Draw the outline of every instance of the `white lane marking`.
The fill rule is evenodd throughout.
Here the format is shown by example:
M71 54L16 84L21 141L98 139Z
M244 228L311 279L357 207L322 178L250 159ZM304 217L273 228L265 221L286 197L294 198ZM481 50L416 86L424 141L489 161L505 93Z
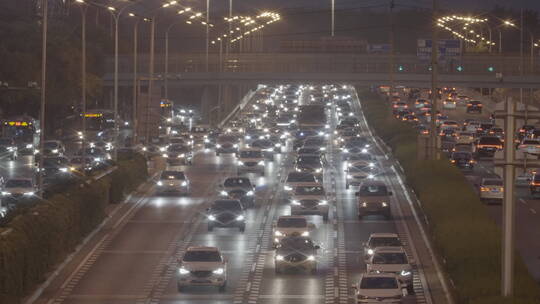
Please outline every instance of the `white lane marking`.
M248 292L251 290L251 282L248 282L246 286L245 291Z
M524 204L527 205L527 202L522 198L520 198L519 201Z
M530 211L534 214L536 214L537 213L535 209L531 208L530 207Z

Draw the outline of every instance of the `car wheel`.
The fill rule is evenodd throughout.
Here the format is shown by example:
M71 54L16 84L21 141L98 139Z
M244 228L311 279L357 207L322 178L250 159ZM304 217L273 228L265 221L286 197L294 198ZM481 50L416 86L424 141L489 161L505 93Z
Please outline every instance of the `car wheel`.
M218 152L216 152L216 156L220 156L220 153Z
M358 215L358 219L361 220L363 219L363 215L359 214Z
M226 288L227 284L225 280L224 284L219 287L219 292L225 292L226 290Z
M312 275L316 275L317 273L317 268L315 267L313 269L312 268L310 272Z
M346 187L344 187L348 190L350 187L351 186L347 183L346 182Z
M407 286L407 290L408 294L412 295L415 294L414 287L411 285L413 284Z
M239 227L240 232L244 232L245 230L245 225L243 225Z
M277 274L281 274L282 273L282 269L281 269L277 267L275 269L275 273Z
M214 229L213 225L208 225L208 231L213 231L213 227Z

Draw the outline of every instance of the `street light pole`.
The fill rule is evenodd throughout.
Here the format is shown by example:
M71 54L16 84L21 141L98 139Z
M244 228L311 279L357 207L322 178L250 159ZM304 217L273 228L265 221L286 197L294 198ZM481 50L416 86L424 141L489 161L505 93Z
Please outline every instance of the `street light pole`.
M499 33L499 54L503 53L502 52L502 32L500 28L498 29Z
M331 0L331 37L334 37L335 31L335 0Z
M81 49L82 52L81 57L81 77L82 85L81 83L82 90L81 94L82 102L82 130L81 151L83 170L83 174L86 174L86 136L86 114L87 110L86 93L86 16L87 8L83 1L78 2L82 4L79 7L81 11L81 38L82 42Z
M138 92L137 87L138 59L138 27L140 20L138 17L134 25L133 34L133 89L132 112L132 137L133 145L136 145L137 141L137 98Z
M119 50L118 43L119 43L118 39L119 31L118 33L119 27L119 15L115 17L115 52L114 59L115 57L114 70L114 140L115 146L113 150L113 160L115 161L117 160L118 140L118 134L119 130L118 123L118 82L119 78L118 71L119 73L118 66L118 54Z
M152 100L153 81L154 75L154 61L155 39L155 30L156 16L154 15L151 20L150 43L150 56L149 73L148 94L148 98L146 108L145 136L145 141L147 145L149 141L149 128L148 123L149 117L150 107Z
M437 83L438 61L438 30L437 25L434 23L432 25L432 43L431 66L432 69L431 74L431 97L432 107L431 111L430 132L430 137L431 141L430 146L430 159L434 160L438 159L437 146L437 128L436 124L438 107L438 96ZM432 1L433 10L432 15L432 22L434 22L437 20L437 0Z
M209 21L210 7L210 0L206 0L206 70L208 73L209 69L209 25L210 19Z
M394 0L390 0L390 7L389 5L390 11L389 17L390 19L390 38L389 36L390 44L390 66L389 70L390 90L392 93L394 89L394 75L395 65L394 38L394 23L393 16Z
M39 194L43 197L43 170L45 131L45 122L46 80L46 71L47 49L47 38L48 16L48 0L44 0L42 3L42 51L41 74L41 91L40 114L40 146L39 150L40 152L39 163L38 182L38 186Z

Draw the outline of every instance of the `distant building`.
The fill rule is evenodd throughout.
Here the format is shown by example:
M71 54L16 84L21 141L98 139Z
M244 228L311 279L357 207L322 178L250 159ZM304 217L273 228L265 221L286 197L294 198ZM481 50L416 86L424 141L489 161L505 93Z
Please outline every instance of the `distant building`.
M349 37L324 37L319 39L288 40L282 40L280 44L280 51L287 53L366 53L367 41L365 40Z

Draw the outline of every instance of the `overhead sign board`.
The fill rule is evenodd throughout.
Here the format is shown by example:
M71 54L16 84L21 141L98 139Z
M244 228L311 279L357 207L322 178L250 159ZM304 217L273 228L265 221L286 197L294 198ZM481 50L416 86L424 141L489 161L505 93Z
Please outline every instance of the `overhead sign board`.
M439 39L438 42L438 59L443 61L447 59L453 59L457 58L461 56L461 40L455 39ZM417 56L421 59L429 60L431 58L432 50L432 39L417 39Z

